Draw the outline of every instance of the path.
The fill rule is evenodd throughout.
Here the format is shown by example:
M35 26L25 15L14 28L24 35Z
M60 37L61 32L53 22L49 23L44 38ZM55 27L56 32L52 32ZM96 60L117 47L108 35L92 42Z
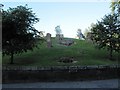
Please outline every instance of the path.
M118 88L118 79L111 79L109 80L105 80L91 81L85 81L71 82L45 82L31 83L27 83L13 84L3 84L3 88Z

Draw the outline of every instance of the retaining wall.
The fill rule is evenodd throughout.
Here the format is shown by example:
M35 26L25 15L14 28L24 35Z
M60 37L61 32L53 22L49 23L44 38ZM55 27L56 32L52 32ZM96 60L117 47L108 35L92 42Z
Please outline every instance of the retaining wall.
M104 79L119 78L119 74L118 76L120 70L120 66L118 65L95 65L93 66L56 66L48 67L28 66L3 66L2 69L3 73L2 74L3 83L14 82L33 82L40 81L38 82L43 81L70 81L83 80Z

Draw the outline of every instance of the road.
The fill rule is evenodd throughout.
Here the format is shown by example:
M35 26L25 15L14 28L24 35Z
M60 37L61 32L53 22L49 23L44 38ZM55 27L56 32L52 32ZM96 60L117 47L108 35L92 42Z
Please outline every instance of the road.
M111 79L109 80L100 80L96 81L98 80L94 81L79 81L75 82L77 81L73 82L42 82L30 83L26 83L12 84L4 84L3 83L2 88L118 88L118 83L119 85L118 80L119 79Z

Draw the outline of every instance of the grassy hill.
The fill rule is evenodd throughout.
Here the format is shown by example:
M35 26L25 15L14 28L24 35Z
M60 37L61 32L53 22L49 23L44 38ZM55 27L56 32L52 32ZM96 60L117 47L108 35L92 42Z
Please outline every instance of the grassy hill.
M26 53L24 53L20 55L15 55L14 59L14 63L16 63L13 65L23 65L28 66L26 65L33 66L55 66L70 65L74 66L75 65L102 65L115 64L119 63L117 62L120 58L120 55L118 53L114 53L114 57L115 59L114 61L110 61L108 58L109 57L109 53L108 51L104 49L105 50L99 50L95 48L93 44L84 40L82 40L74 39L74 44L70 46L61 45L57 44L55 38L52 39L53 47L51 48L47 48L46 46L46 42L45 42L40 45L39 44L39 49L35 48L33 52L29 51ZM71 57L77 62L75 63L67 63L57 62L63 57ZM3 62L2 60L3 66L4 64L6 65L10 62L9 60L9 56L6 56L2 58Z

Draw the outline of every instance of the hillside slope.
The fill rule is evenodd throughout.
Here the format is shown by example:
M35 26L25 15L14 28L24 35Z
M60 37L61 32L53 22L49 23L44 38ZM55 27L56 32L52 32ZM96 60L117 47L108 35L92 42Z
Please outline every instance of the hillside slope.
M15 64L13 65L31 65L35 66L33 65L40 66L51 66L72 65L72 66L77 65L104 65L113 64L117 64L117 62L120 58L120 55L116 54L118 53L114 53L114 57L115 59L114 61L110 61L108 58L109 56L109 52L106 50L99 50L95 48L93 44L84 40L82 40L74 39L74 44L70 46L61 45L57 43L55 37L54 39L53 37L52 42L53 47L49 48L47 48L46 43L47 42L45 42L40 45L39 44L39 49L37 48L35 48L33 52L29 51L26 53L24 53L20 55L15 55L14 60ZM67 63L59 62L61 58L65 58L66 57L71 58L75 61L72 63ZM3 65L6 64L7 64L11 61L9 61L9 56L5 56L4 58L3 56Z

